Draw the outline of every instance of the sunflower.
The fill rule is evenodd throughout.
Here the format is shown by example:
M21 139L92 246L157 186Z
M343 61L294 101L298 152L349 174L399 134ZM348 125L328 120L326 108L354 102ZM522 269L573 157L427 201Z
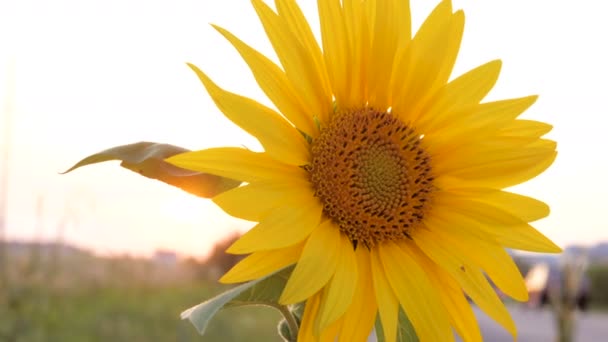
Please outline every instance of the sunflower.
M320 46L295 0L275 0L276 11L260 0L251 1L280 62L280 66L221 27L214 27L233 45L250 68L258 84L277 109L271 109L251 99L223 90L198 68L190 64L219 109L236 124L259 140L265 152L256 152L242 148L215 148L182 154L167 160L176 166L244 181L245 185L220 194L212 200L228 214L258 223L227 250L233 254L250 254L220 279L227 283L250 281L296 264L279 300L283 304L306 303L298 338L302 341L364 341L372 329L378 314L388 342L396 339L399 310L405 311L421 341L453 341L453 330L465 341L481 341L479 328L466 296L515 337L516 327L487 277L506 295L523 302L528 298L522 277L505 248L557 253L561 249L528 224L549 214L549 206L535 199L502 190L535 177L551 165L556 156L556 142L542 138L552 127L547 124L517 117L536 101L535 96L481 103L496 82L502 63L497 59L450 80L464 30L464 12L453 11L450 0L439 3L412 38L408 0L317 0L322 42Z

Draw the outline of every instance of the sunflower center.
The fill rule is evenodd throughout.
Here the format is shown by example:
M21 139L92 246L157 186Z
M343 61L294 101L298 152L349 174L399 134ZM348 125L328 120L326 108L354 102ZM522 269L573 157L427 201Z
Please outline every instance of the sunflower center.
M433 189L433 179L428 154L423 148L421 143L422 137L411 127L403 123L390 113L378 111L370 107L358 110L337 113L329 124L312 143L312 157L311 164L307 166L316 195L324 205L324 214L337 224L342 232L348 236L355 247L360 243L371 247L383 241L404 239L409 237L412 230L418 226L428 208Z

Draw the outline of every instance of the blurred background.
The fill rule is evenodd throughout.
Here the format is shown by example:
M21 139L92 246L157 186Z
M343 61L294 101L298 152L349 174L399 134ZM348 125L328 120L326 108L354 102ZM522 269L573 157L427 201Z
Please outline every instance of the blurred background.
M220 24L273 59L277 60L248 1L141 0L2 0L0 10L0 341L213 341L276 341L274 324L279 316L268 309L229 309L213 322L208 335L201 339L190 325L179 320L179 312L225 289L216 283L217 278L237 260L223 253L224 247L254 224L231 218L211 203L161 183L136 175L111 162L80 169L68 175L58 175L83 157L114 146L143 141L170 143L193 150L217 146L243 146L260 150L257 141L223 118L185 63L195 63L223 87L269 104L235 51L208 23ZM566 250L562 257L514 253L531 291L530 303L507 303L520 329L520 341L556 340L561 328L571 328L575 341L598 341L608 333L608 232L605 215L608 190L605 128L608 111L605 99L608 55L602 42L608 29L601 2L583 0L575 3L548 1L453 1L455 8L463 8L467 18L463 43L454 76L495 58L503 59L503 74L488 100L540 94L539 100L524 116L554 124L550 137L558 141L559 156L552 168L533 181L513 190L549 202L553 214L534 225ZM478 316L488 341L507 341L509 336L482 315ZM416 29L436 3L427 1L412 1L413 25ZM315 1L299 1L317 35L318 25Z

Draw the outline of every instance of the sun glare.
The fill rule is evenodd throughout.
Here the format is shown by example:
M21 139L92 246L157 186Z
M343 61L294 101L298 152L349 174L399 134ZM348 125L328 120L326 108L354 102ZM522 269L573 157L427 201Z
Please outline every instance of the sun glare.
M202 221L204 214L203 204L201 199L187 194L176 194L175 196L167 199L161 206L160 210L163 217L180 224L194 224L199 223Z

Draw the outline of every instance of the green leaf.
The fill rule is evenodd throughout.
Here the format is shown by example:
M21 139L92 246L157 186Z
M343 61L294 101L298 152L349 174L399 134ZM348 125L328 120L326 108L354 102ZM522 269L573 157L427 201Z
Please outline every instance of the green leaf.
M215 297L182 312L181 318L190 320L200 334L204 334L209 322L221 308L248 305L266 305L279 309L278 300L292 270L291 266L269 276L245 283L235 287Z
M182 189L199 197L211 198L220 193L239 186L240 181L204 173L183 169L163 161L168 157L190 151L183 148L167 144L148 142L140 142L111 148L84 158L62 174L68 173L83 166L114 160L121 160L121 166L149 178L158 180Z
M399 308L399 318L397 330L397 342L419 342L418 338L412 325L402 308ZM377 339L380 342L387 342L384 336L380 318L378 317L376 321L375 327Z

